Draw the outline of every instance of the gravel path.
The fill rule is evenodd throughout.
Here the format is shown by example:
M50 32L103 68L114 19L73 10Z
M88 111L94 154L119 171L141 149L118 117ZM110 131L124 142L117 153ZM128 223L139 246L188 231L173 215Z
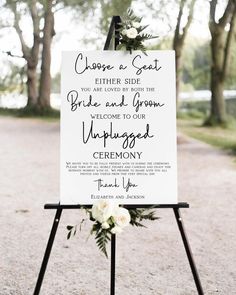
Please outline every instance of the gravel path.
M54 214L54 211L43 211L44 202L58 202L59 196L59 123L37 120L0 117L0 261L0 295L32 295ZM182 214L204 289L206 294L215 294L232 295L236 293L236 165L231 157L215 148L191 139L181 136L179 140L178 166L179 170L179 200L190 202L191 208L182 210ZM172 210L157 210L161 220L148 224L148 229L139 229L129 228L117 238L117 295L186 295L197 294L188 263ZM42 288L42 295L109 295L109 263L96 248L93 237L86 241L90 225L87 224L82 232L72 240L66 241L65 225L77 223L82 218L80 210L64 211Z

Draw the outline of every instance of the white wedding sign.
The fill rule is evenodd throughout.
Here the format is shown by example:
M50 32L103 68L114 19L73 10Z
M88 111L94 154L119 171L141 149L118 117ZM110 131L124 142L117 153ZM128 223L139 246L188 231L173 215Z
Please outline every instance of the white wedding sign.
M176 104L175 81L175 62L174 51L148 51L146 55L138 51L132 53L121 51L74 51L72 52L63 52L62 58L61 107L61 178L60 182L61 204L92 204L95 200L102 199L114 200L121 204L164 204L177 203L177 171L176 138Z

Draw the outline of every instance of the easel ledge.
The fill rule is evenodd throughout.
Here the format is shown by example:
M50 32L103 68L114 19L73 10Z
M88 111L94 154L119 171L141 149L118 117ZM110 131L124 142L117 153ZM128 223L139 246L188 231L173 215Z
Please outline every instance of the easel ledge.
M180 202L176 204L168 204L152 205L144 204L146 205L140 204L134 205L136 204L128 205L124 205L124 208L130 209L143 208L161 209L162 208L173 208L171 209L178 208L189 208L189 204L185 202ZM53 203L49 203L44 205L44 209L75 209L92 208L92 205L87 205L71 204L67 204Z

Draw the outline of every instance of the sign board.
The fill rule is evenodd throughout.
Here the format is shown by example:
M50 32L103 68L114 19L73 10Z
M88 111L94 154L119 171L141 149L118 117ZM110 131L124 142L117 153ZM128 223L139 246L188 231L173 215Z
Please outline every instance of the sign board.
M174 51L148 51L146 55L138 51L132 53L121 51L72 51L63 53L62 57L61 108L61 161L60 200L61 204L90 204L99 199L107 199L114 200L121 204L169 204L177 203L176 113L175 72L175 62Z

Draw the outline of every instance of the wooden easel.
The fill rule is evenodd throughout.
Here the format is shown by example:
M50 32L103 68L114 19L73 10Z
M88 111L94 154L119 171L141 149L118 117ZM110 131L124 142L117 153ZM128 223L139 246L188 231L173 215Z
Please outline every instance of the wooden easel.
M181 235L187 256L193 276L197 291L199 295L204 295L201 283L190 247L184 227L183 221L180 212L180 208L189 208L189 204L184 202L176 204L154 205L125 205L124 207L128 209L139 208L148 208L169 209L173 209L176 221ZM61 216L62 210L75 209L80 209L83 207L91 208L91 205L62 205L58 204L45 204L44 209L52 209L56 210L56 212L49 237L45 252L36 284L35 289L33 295L39 295L40 291L43 281L52 248ZM120 16L113 16L105 44L104 50L109 50L114 32L115 32L114 44L114 48L116 51L116 48L119 43L119 24L121 20ZM111 238L111 259L110 282L110 295L115 295L115 270L116 248L116 235L113 234ZM99 295L105 295L103 294L96 294Z

